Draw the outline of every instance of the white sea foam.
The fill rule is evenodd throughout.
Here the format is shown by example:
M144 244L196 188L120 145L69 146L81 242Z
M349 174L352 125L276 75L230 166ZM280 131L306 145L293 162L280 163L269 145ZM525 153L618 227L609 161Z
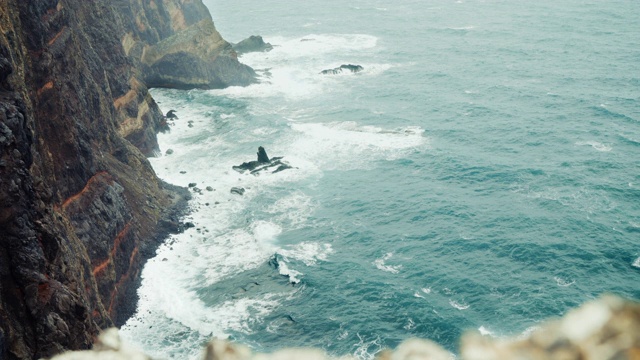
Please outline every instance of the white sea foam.
M640 257L638 257L632 264L633 267L640 268Z
M557 276L553 278L556 282L558 286L563 287L568 287L574 284L575 284L575 280L567 280L562 278L558 276Z
M324 169L329 170L349 168L366 168L371 161L381 159L392 160L400 158L413 151L428 146L428 142L421 127L412 126L396 129L388 129L372 126L362 126L354 122L347 122L317 123L292 123L291 128L299 134L290 145L290 152L311 161Z
M300 283L300 277L305 274L289 268L286 261L284 260L280 260L278 264L278 269L280 274L288 277L290 282L294 284Z
M590 146L594 149L598 151L605 152L610 152L613 148L609 145L604 144L596 141L579 141L581 142L576 142L575 145L580 146Z
M407 322L403 327L405 330L409 331L415 329L416 325L414 321L410 318L409 319L408 317Z
M313 210L314 206L310 196L306 195L301 191L297 190L277 200L266 209L277 221L287 223L289 229L294 229L306 223L308 218Z
M377 335L369 340L360 334L358 332L357 334L359 341L351 346L355 348L353 355L357 358L363 360L372 360L375 356L383 347L382 343L382 339Z
M488 336L495 337L494 333L490 330L483 326L480 326L478 329L481 335L486 336Z
M382 258L378 259L376 259L373 263L378 269L383 271L395 274L399 273L403 266L401 265L386 265L385 262L391 258L392 256L393 258L393 253L391 252L386 254Z
M287 257L302 261L307 266L314 266L319 261L327 261L329 256L333 251L331 244L321 244L310 242L304 242L285 248L279 250L279 253Z
M519 339L517 340L522 340L527 338L533 333L541 329L539 326L531 326L523 331L517 338Z
M471 306L463 302L460 302L450 299L449 302L450 305L455 308L459 310L465 310L469 308Z
M430 294L432 292L431 288L424 288L422 289L421 289L423 293L428 294Z

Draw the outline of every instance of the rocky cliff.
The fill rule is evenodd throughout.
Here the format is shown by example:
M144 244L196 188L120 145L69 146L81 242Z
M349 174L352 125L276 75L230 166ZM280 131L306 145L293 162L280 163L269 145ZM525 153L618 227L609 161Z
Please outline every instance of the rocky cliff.
M66 349L89 348L101 329L123 323L135 308L136 288L143 263L169 231L178 231L177 215L187 196L184 191L162 183L156 176L145 157L157 151L156 133L163 128L163 116L147 90L148 86L209 87L251 83L252 70L237 62L227 43L220 38L200 0L124 0L102 1L72 0L1 0L0 5L0 359L31 359L47 357Z
M238 62L236 53L228 42L223 39L216 29L206 6L199 0L113 0L122 16L126 32L122 39L124 50L135 62L141 70L144 83L150 87L165 87L185 89L198 88L220 88L235 85L248 85L255 82L255 73L251 68Z

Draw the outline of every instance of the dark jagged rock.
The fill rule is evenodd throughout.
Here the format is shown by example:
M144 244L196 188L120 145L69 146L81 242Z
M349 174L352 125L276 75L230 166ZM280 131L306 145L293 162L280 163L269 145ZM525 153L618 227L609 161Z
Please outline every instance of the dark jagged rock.
M166 117L168 119L178 119L178 117L175 113L175 110L171 110L167 112Z
M231 167L235 170L241 173L247 171L255 175L263 171L277 167L272 173L276 173L284 170L294 168L287 163L282 161L283 157L275 157L270 159L267 154L264 148L260 146L257 154L258 160L256 161L245 162L240 165Z
M332 69L328 69L324 70L319 74L328 75L334 75L342 73L345 71L348 71L352 73L357 73L363 71L364 69L363 67L359 65L348 64L344 64L339 67Z
M272 50L273 46L269 43L265 43L262 37L254 35L248 38L243 40L237 44L233 45L233 49L239 54L254 52L266 52Z
M240 187L232 187L230 191L233 194L237 194L242 196L245 192L245 189Z
M257 161L260 163L266 163L270 162L270 160L265 150L261 145L258 149L257 155L258 159Z

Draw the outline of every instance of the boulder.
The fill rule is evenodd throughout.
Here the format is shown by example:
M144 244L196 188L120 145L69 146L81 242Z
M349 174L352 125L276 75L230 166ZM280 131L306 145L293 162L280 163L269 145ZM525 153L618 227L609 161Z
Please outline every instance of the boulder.
M233 49L239 54L254 52L266 52L272 50L273 46L269 43L265 43L262 37L254 35L246 39L234 45L233 44Z
M348 64L344 64L339 67L332 69L327 69L320 72L320 74L327 75L333 75L340 74L346 71L348 71L352 73L357 73L362 71L365 69L360 65Z

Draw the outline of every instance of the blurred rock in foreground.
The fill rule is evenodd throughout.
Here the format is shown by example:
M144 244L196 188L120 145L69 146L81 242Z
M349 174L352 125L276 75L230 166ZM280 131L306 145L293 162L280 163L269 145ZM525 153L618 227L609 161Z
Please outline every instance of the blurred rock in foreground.
M623 300L612 296L606 296L570 312L562 319L550 322L523 339L496 339L475 334L469 334L463 337L460 351L462 359L473 360L515 359L520 360L574 360L640 360L640 304ZM334 360L320 349L286 349L270 354L255 354L246 347L221 340L212 340L203 352L203 360ZM93 350L72 352L57 356L53 360L132 359L151 359L140 352L128 350L123 346L115 329L109 329L101 335ZM376 358L380 360L444 360L455 359L454 355L429 340L410 339L404 342L394 350L381 351ZM338 359L346 360L354 358L347 356Z

